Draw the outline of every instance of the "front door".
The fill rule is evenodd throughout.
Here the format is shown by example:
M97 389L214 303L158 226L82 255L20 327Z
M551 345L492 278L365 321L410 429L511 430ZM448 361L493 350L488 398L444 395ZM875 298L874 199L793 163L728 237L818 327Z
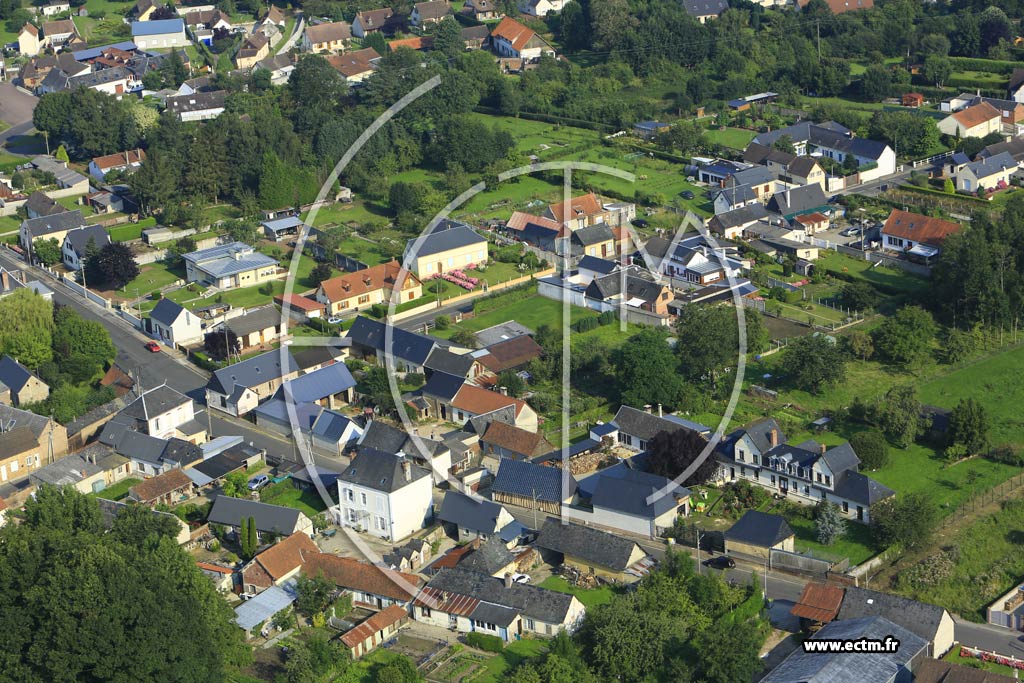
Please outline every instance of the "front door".
M779 482L779 489L785 494L788 490L788 479L780 477Z
M441 261L437 261L437 273L439 274L443 273L443 265Z
M858 505L857 508L857 520L863 522L864 520L864 509L863 507Z

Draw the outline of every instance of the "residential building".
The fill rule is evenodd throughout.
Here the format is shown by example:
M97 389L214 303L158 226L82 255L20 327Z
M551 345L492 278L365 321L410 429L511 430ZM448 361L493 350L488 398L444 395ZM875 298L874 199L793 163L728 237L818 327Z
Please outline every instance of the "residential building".
M585 255L603 258L614 258L618 253L616 237L610 227L603 223L598 223L573 231L570 237L571 248L574 254Z
M273 344L282 338L282 313L272 304L249 310L243 315L228 319L223 325L237 336L239 352L244 353Z
M193 122L217 118L225 109L226 91L207 91L166 97L165 102L166 111L170 112L184 122Z
M467 543L478 538L485 541L499 534L506 526L516 522L506 508L501 504L454 490L450 490L445 493L438 515L438 521L443 524L447 533L459 543Z
M684 0L683 6L688 15L703 24L709 20L718 18L728 7L728 2L725 0Z
M42 401L48 398L50 391L50 387L18 361L10 356L5 355L0 358L0 384L7 388L10 404L17 407Z
M645 266L653 272L657 272L674 280L678 279L696 285L708 285L728 279L741 277L749 267L747 263L737 257L735 252L722 247L712 247L700 234L675 241L656 236L648 240L644 245ZM735 224L748 226L756 222L753 217L761 215L760 203L748 207L717 216L709 221L709 229L716 224L720 230L727 230L722 226ZM721 217L722 223L714 223Z
M278 278L279 268L277 260L256 250L252 247L241 242L235 242L196 251L183 256L186 268L186 280L224 290L255 285Z
M266 57L257 63L254 69L262 69L270 72L270 77L272 85L284 85L288 80L292 71L294 71L295 63L291 56L286 54L277 54Z
M96 157L91 160L88 168L90 175L98 181L103 181L107 173L114 171L130 172L140 167L145 158L145 150L135 149L100 157Z
M193 400L164 383L143 393L116 414L111 421L120 423L133 430L163 439L176 437L199 443L206 441L206 426L195 422L194 404Z
M161 298L147 319L146 328L148 332L167 344L177 347L194 344L202 340L204 336L204 332L201 319L180 305L167 298Z
M708 427L673 415L662 415L659 405L659 415L623 405L618 410L613 420L616 429L607 435L621 445L632 450L643 451L647 449L649 441L662 432L673 432L684 429L695 432L708 438L712 430Z
M373 74L382 56L374 48L369 47L339 55L329 55L327 59L328 63L345 78L347 84L354 86L362 83Z
M148 478L129 489L128 499L134 502L151 507L158 505L170 506L179 504L191 498L194 486L192 479L180 469L172 469L156 476Z
M847 156L852 156L863 170L858 171L860 180L864 182L895 173L896 163L895 151L885 143L855 136L853 132L837 123L831 121L818 124L803 122L757 135L751 142L770 147L780 138L785 136L792 140L797 155L805 155L815 151L824 157L841 164L845 162Z
M1018 164L1024 163L1024 139L1020 138L1014 138L1008 141L996 143L985 147L976 155L976 159L996 156L1004 152L1008 153Z
M942 244L948 236L961 230L961 224L954 222L901 210L893 209L881 230L882 247L884 250L900 252L926 260L934 259L941 251Z
M913 671L927 658L925 641L910 631L884 618L872 617L831 622L812 636L810 640L822 640L848 642L868 640L882 642L897 640L899 647L887 652L858 653L817 651L812 652L799 647L762 679L760 683L910 683L913 679Z
M666 283L656 281L648 271L637 266L628 266L623 270L593 279L584 291L587 307L600 311L618 310L625 307L639 309L666 319L669 314L669 305L674 297L671 289Z
M358 439L357 451L372 450L395 454L410 460L416 465L431 472L437 485L447 480L451 464L451 448L442 441L416 434L412 435L379 419L374 419L367 425Z
M996 191L1009 187L1011 177L1019 170L1019 163L1006 151L995 155L979 158L974 161L962 165L954 176L956 190L967 192Z
M270 40L262 33L256 32L246 34L235 55L235 65L237 69L250 69L256 65L259 61L269 56L270 50Z
M56 159L52 156L41 155L32 159L31 163L33 167L41 171L52 173L60 190L70 190L62 196L69 196L79 194L84 195L88 193L90 184L87 177L68 167L68 163Z
M941 133L959 138L972 137L983 137L994 132L1000 132L1002 127L1001 111L987 102L981 102L958 111L954 112L936 124Z
M742 236L745 230L751 226L768 218L769 214L763 203L757 202L752 204L721 213L717 213L708 222L707 227L710 232L716 236L728 239L736 239ZM654 237L648 243L647 248L650 252L650 242L656 239L663 240L668 246L668 239Z
M538 423L536 412L522 400L469 384L463 384L458 390L447 406L441 405L441 418L461 425L476 416L483 415L507 406L512 406L515 410L515 426L530 431L536 431Z
M297 576L302 569L307 558L320 553L320 549L306 533L296 532L259 553L241 569L241 580L244 594L253 595L273 586L279 586Z
M356 37L361 39L374 32L383 31L390 34L394 32L401 22L400 17L396 16L393 9L391 7L357 12L352 24L352 34Z
M422 586L423 580L418 576L384 568L370 563L326 553L320 553L305 558L305 563L302 570L303 575L310 577L321 576L331 582L351 596L353 606L361 608L380 611L395 605L402 607L408 606Z
M44 484L60 487L70 486L84 494L99 493L108 487L128 477L130 472L130 461L103 444L96 442L75 453L58 459L31 472L30 481L37 487Z
M318 53L344 51L352 37L352 31L348 22L340 21L339 22L325 23L307 26L304 32L302 40L302 49L307 52Z
M600 470L580 483L580 497L584 495L584 488L590 491L591 513L584 516L577 516L574 509L566 515L598 527L656 538L660 538L663 532L672 527L677 517L689 515L691 490L660 476L631 467L631 461Z
M474 26L466 27L461 29L460 35L467 50L481 50L489 39L490 32L487 25L481 24ZM491 0L478 0L478 2L490 4Z
M567 0L518 0L518 8L521 13L531 16L542 18L546 17L550 14L556 14L561 12Z
M804 504L816 504L823 500L839 505L844 515L863 523L870 523L869 512L872 505L894 495L893 491L858 471L859 459L849 443L829 448L812 440L796 445L787 444L774 422L766 421L732 433L719 445L718 454L720 465L719 478L728 481L745 480Z
M329 316L345 316L356 313L377 304L403 303L418 299L423 296L422 282L414 273L404 270L396 260L383 264L353 273L347 273L321 282L316 291L315 300L326 305ZM395 296L395 287L400 287L399 294Z
M208 517L210 523L227 526L237 533L244 519L251 518L255 520L258 536L262 537L271 534L279 536L290 536L296 533L302 533L311 537L313 533L312 521L298 509L258 502L246 499L217 495L214 499Z
M184 21L180 18L135 22L131 24L132 38L139 50L148 50L154 48L185 47L190 44L185 32Z
M564 201L549 205L543 217L574 231L594 224L611 222L611 212L599 200L593 192Z
M641 577L653 564L644 550L634 541L590 527L549 517L544 521L534 545L540 549L546 561L554 565L565 564L585 574L593 575L606 580L622 582L634 581Z
M553 467L511 459L502 459L491 487L492 499L496 502L529 509L536 509L547 514L561 515L563 505L568 505L573 499L577 490L577 483L573 476L560 467Z
M16 479L45 465L66 454L68 450L68 441L66 428L49 418L0 403L0 430L4 438L0 438L0 452L4 453L3 460L0 464L0 482Z
M496 420L489 424L484 434L480 435L481 452L485 457L489 456L498 459L506 458L525 459L531 459L554 450L552 444L545 439L542 434L530 431Z
M340 636L340 640L344 644L353 660L369 653L384 643L393 639L409 619L409 612L400 605L392 605L377 613L372 615L357 626Z
M787 221L801 215L815 213L830 213L832 209L820 185L813 184L805 186L787 189L775 193L769 200L767 206L769 211L780 215Z
M313 446L330 453L340 455L354 445L363 434L363 429L350 418L332 410L324 410L316 419L310 429Z
M844 598L838 614L838 620L849 620L870 617L881 617L906 629L927 642L927 655L938 659L945 655L955 644L954 620L946 609L893 594L870 590L847 585Z
M229 16L219 9L203 9L190 11L185 13L183 18L186 27L191 30L199 28L204 28L215 31L220 30L230 31L233 27Z
M844 597L844 591L842 587L822 583L810 582L805 585L800 597L791 609L790 614L799 618L802 629L810 631L836 619Z
M783 517L779 515L766 513L756 510L747 510L742 517L725 532L725 553L738 554L770 562L770 554L772 550L794 551L795 533Z
M462 633L481 632L500 637L505 641L516 640L526 633L550 637L564 630L572 634L582 620L585 608L575 596L521 583L514 583L510 575L501 579L477 572L458 568L440 570L414 600L412 613L415 620Z
M315 404L329 409L333 409L352 402L354 397L353 392L356 382L345 363L335 363L301 375L297 378L285 380L274 395L276 399L293 401L300 404Z
M132 472L148 476L154 476L173 469L190 466L203 460L201 447L180 438L163 439L134 430L124 423L113 420L106 424L99 438L99 442L114 449L117 453L131 460Z
M992 672L945 660L925 659L920 662L916 670L914 679L915 683L1015 683L1019 678Z
M92 225L72 230L67 233L64 238L61 251L63 264L68 268L74 271L81 271L84 265L87 256L92 249L96 253L111 242L108 232L101 225Z
M363 447L338 479L339 504L335 511L336 520L340 524L361 529L375 536L393 541L404 538L423 528L432 518L432 480L430 471L415 465L402 456Z
M59 51L63 46L74 39L79 38L79 34L76 26L73 20L69 18L42 23L43 41L44 46L52 48L55 51Z
M394 367L400 372L408 372L423 373L427 359L436 346L435 342L429 337L391 326L389 331L387 324L364 316L358 316L348 331L346 336L351 342L350 354L355 357L373 361L382 366L386 366L385 356L390 355L393 359ZM386 344L388 336L391 336L390 345Z
M503 15L494 0L465 0L462 10L462 13L474 19L479 22L495 20L499 18Z
M539 60L542 55L555 56L555 50L544 39L529 28L509 17L504 17L491 31L490 42L491 48L499 57L519 59L529 62Z
M439 23L443 19L452 15L452 8L446 0L430 0L426 2L415 3L409 18L410 24L415 27L421 28Z
M19 32L17 41L19 54L26 56L35 56L39 54L44 44L39 29L30 23L26 22Z
M289 349L285 348L270 351L214 371L206 387L206 405L210 408L226 412L235 416L242 416L254 408L259 402L270 398L278 389L283 381L297 377L300 369Z
M408 241L403 257L403 263L409 264L409 269L422 279L486 263L488 259L488 241L467 225L454 222L439 224L435 230L424 236Z
M69 231L87 226L81 211L75 210L28 219L22 221L19 232L19 242L22 248L31 253L32 243L38 239L55 239L58 244L62 244L64 238Z

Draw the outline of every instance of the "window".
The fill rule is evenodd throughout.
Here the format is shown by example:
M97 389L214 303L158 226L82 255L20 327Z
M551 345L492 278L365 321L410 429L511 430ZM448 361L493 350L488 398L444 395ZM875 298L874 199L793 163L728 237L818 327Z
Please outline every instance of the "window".
M737 452L737 461L742 462L745 460L745 454L743 450L739 449Z
M376 498L376 507L378 512L383 512L385 507L384 502L385 500L383 496L378 495Z
M10 466L11 472L17 472L19 468L19 464L17 460L16 459L11 461Z
M843 501L842 504L842 509L844 513L848 513L849 511L849 506L847 501Z
M433 271L433 264L431 263L427 263L426 266L425 272L430 273Z
M367 496L365 492L361 492L360 495L360 501L363 506L367 506Z
M358 304L363 304L368 302L370 298L368 294L364 294L366 295L361 295L358 300Z
M831 477L828 475L824 475L824 484L827 486L831 486Z
M816 472L816 479L818 483L822 483L823 479L822 480L822 475L819 471L817 474Z
M526 628L529 630L535 630L535 623L533 619L526 618Z
M774 486L776 483L776 478L773 474L770 479L771 479L771 484Z
M757 454L752 454L752 462L756 465L761 465L760 458Z
M431 616L431 612L430 608L423 606L425 607L421 607L421 615L424 617L429 617Z
M349 303L347 300L340 303L339 309L343 310L349 308Z
M447 265L450 266L454 265L454 259L453 257L449 257L447 260Z
M345 491L346 499L350 502L354 500L353 491L352 489L347 488L343 491Z
M387 527L386 521L382 516L376 517L377 526L378 530L385 531Z

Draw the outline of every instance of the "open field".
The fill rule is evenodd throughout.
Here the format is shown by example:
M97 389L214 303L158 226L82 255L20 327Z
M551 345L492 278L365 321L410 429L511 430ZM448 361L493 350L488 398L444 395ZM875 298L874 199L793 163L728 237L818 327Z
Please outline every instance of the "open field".
M822 251L816 265L828 271L848 274L895 293L906 294L916 296L925 295L929 290L929 284L927 280L910 274L896 268L891 268L883 265L875 266L869 261L858 259L830 250Z
M290 479L267 486L260 492L260 500L265 503L298 509L311 518L327 508L315 490L311 489L306 490L298 488Z
M474 332L508 321L513 320L534 330L541 325L546 324L556 328L560 326L562 318L562 303L536 295L470 318L457 325L453 325L447 330L433 332L438 336L449 338L457 327ZM571 306L571 321L575 322L583 318L598 317L597 313L588 309Z
M542 654L546 649L545 641L532 639L524 639L509 643L501 653L488 660L484 665L484 673L473 679L475 683L497 683L508 680L508 674L525 660Z
M168 286L179 280L184 280L185 274L184 269L173 269L161 262L143 265L140 269L140 275L127 284L123 291L123 295L134 297L136 288L140 297Z
M827 546L820 543L816 540L815 524L813 520L794 516L788 516L787 521L796 533L795 547L798 552L809 552L813 555L824 558L833 557L844 557L849 559L851 567L857 565L874 556L876 552L871 543L871 532L868 526L850 521L846 525L846 531L833 545Z
M583 589L571 586L565 579L559 576L550 576L539 584L540 587L576 596L588 609L611 601L616 591L611 586L606 584L597 589Z
M745 149L752 139L756 136L756 132L747 129L727 127L723 129L713 128L707 130L704 135L711 143L717 143L735 150L741 150Z

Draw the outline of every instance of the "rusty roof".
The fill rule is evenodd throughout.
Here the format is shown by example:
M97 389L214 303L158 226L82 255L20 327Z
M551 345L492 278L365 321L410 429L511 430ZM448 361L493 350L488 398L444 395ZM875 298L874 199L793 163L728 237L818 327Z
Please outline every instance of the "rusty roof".
M825 584L815 583L807 583L799 599L791 610L792 615L822 623L831 622L837 615L845 593L842 588Z
M357 626L341 636L342 642L351 649L363 642L374 634L408 617L408 613L405 608L399 605L391 605L380 612L373 615Z
M297 532L255 556L255 559L267 572L274 580L280 579L303 565L306 557L315 554L319 554L320 550L307 534L301 532Z
M968 107L951 115L954 119L966 128L972 128L992 119L1001 117L1001 112L987 102L983 102Z
M353 559L324 553L319 553L306 558L302 573L308 576L322 575L340 587L378 595L401 601L406 601L411 599L423 581L417 576L380 567Z
M175 468L146 480L130 488L132 496L141 502L148 502L186 487L191 486L192 480L180 469Z

